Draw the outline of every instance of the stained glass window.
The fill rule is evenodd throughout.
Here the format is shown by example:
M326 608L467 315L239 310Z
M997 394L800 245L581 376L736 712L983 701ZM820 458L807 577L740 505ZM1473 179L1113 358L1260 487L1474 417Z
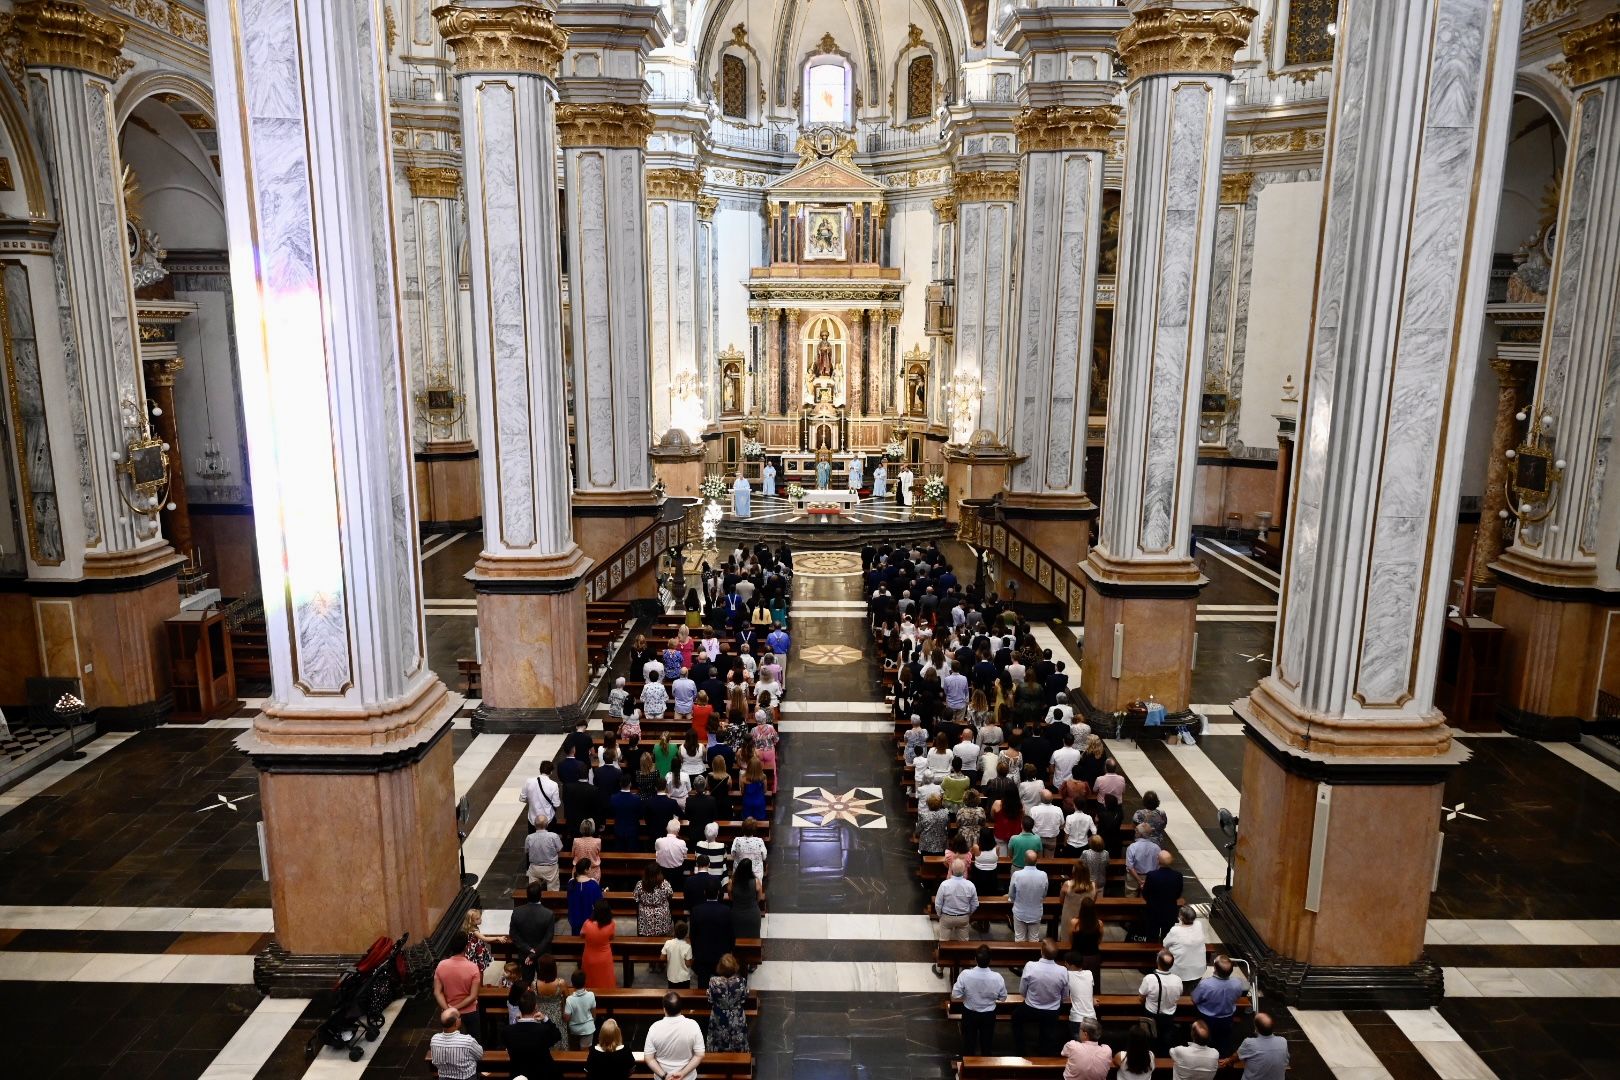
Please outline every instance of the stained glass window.
M724 55L721 62L721 105L723 116L742 119L747 119L747 104L746 89L747 85L746 66L741 57L734 55Z
M1333 55L1334 37L1327 29L1337 18L1338 0L1291 0L1288 13L1287 36L1284 61L1286 66L1330 63Z
M807 75L807 121L813 124L843 124L846 120L846 72L844 66L837 64L818 64L809 68Z
M912 60L907 69L907 97L906 116L908 120L926 119L932 114L933 106L934 61L931 55L921 55Z

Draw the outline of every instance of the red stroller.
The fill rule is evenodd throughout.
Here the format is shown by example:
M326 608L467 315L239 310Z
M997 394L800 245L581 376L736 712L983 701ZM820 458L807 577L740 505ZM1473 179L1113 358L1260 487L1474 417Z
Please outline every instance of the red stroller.
M341 976L335 987L337 999L333 1012L312 1036L306 1048L306 1058L313 1059L322 1045L347 1050L350 1060L359 1061L365 1053L359 1036L363 1028L366 1041L376 1041L384 1023L383 1011L401 991L408 979L409 973L405 950L409 934L395 941L380 936L352 969Z

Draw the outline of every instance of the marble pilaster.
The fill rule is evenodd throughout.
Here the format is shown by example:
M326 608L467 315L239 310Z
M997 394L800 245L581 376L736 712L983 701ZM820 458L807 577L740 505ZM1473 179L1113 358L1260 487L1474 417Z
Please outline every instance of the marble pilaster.
M1529 410L1529 430L1547 452L1548 498L1518 495L1519 525L1512 545L1493 566L1500 580L1492 617L1505 627L1510 646L1503 720L1515 731L1537 737L1571 738L1598 713L1598 694L1612 690L1616 676L1605 645L1620 597L1620 569L1612 555L1620 538L1620 484L1613 481L1614 436L1620 417L1620 216L1613 211L1620 194L1620 15L1610 14L1563 34L1564 74L1572 99L1555 253L1541 354Z
M702 398L677 400L677 389L698 385L699 245L698 203L703 179L697 168L667 166L648 170L646 188L651 309L651 410L653 431L660 434L673 426L681 426L691 438L699 435L705 422Z
M1507 501L1505 486L1509 471L1507 452L1518 445L1522 425L1515 417L1525 406L1525 391L1534 376L1534 366L1525 362L1509 358L1496 358L1489 363L1496 376L1498 391L1476 542L1471 568L1471 580L1475 586L1490 586L1497 580L1489 567L1501 557L1505 548L1505 516Z
M1020 174L1012 169L982 169L955 174L956 228L956 292L955 379L975 382L981 391L975 422L966 430L991 432L993 444L1003 447L1007 432L1006 413L1009 400L1005 367L1009 344L1010 285L1017 255L1013 245L1017 215Z
M548 3L468 0L436 10L440 31L453 51L461 101L464 179L467 194L474 340L484 515L484 549L470 577L478 591L483 691L480 724L546 725L567 722L587 691L582 580L591 563L575 541L572 515L558 252L556 74L566 40Z
M1216 904L1224 936L1260 959L1260 973L1307 970L1288 990L1290 1000L1316 1009L1345 1007L1343 966L1356 967L1357 998L1385 1008L1425 1008L1443 994L1439 969L1422 955L1446 775L1465 756L1434 704L1466 436L1507 141L1521 5L1513 0L1440 0L1432 4L1374 0L1344 8L1325 176L1326 201L1273 669L1235 708L1247 723L1243 830L1237 846L1233 890ZM1376 856L1364 840L1378 834Z
M449 693L427 665L405 365L399 330L399 294L389 237L395 215L382 6L303 0L209 0L209 22L238 31L210 35L234 302L247 419L272 687L263 711L237 743L258 769L277 942L259 958L255 978L266 990L333 975L380 932L443 944L466 902L457 871Z
M466 232L460 207L461 177L459 168L443 165L417 164L403 168L409 196L403 217L400 253L405 330L412 349L412 386L415 393L430 385L450 387L464 398L460 417L452 424L430 424L419 414L416 429L425 444L469 442L476 431L476 389L469 385L469 359L463 354L460 321L458 255Z
M1113 354L1108 406L1109 428L1097 546L1087 555L1087 642L1082 683L1092 705L1106 713L1151 694L1172 713L1186 709L1189 698L1196 598L1204 580L1190 554L1198 417L1228 90L1234 53L1246 43L1255 13L1245 8L1187 0L1180 3L1132 3L1133 21L1118 37L1119 52L1127 68L1127 124ZM1167 670L1165 656L1187 660Z

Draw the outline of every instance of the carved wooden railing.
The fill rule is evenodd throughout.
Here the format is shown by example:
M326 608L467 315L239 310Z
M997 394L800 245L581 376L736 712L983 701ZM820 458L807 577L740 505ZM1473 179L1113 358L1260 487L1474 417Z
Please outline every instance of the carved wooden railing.
M695 499L666 498L662 505L660 516L596 566L586 582L586 601L610 600L630 581L636 579L648 566L655 566L660 558L672 548L681 547L701 536L701 512L697 518L697 534L693 533L691 510L701 505Z
M960 506L957 536L959 541L1000 557L1055 597L1065 612L1066 621L1073 625L1083 623L1085 586L1077 573L1061 566L1050 558L1022 533L1004 520L998 499L985 500L964 500Z

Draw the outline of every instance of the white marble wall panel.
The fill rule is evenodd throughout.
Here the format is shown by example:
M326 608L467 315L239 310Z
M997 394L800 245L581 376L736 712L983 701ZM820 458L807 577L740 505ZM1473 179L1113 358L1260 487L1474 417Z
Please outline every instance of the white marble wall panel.
M1017 288L1016 385L1010 446L1026 459L1014 468L1011 478L1012 491L1084 496L1085 441L1103 174L1103 154L1094 150L1026 153L1023 172L1020 276Z
M1190 540L1199 401L1208 315L1227 80L1220 77L1177 77L1143 78L1130 87L1116 315L1109 409L1111 435L1107 445L1099 543L1114 559L1169 563L1185 559Z
M556 183L555 86L538 75L459 73L472 300L473 340L485 526L484 551L491 556L550 556L574 550L562 338Z
M565 184L570 225L570 266L577 474L576 483L580 491L644 491L651 486L647 300L648 294L643 154L640 149L572 148L565 149Z
M210 0L210 21L242 27L241 36L215 35L211 41L221 117L240 118L219 128L223 176L256 505L280 507L282 513L257 515L274 693L277 702L372 707L414 694L432 676L423 662L420 584L406 422L406 386L389 236L394 210L386 132L384 36L371 6L261 0Z
M1620 80L1609 79L1578 88L1573 105L1552 290L1533 412L1553 421L1545 428L1556 456L1565 461L1564 478L1545 522L1522 524L1515 539L1519 554L1558 562L1564 568L1590 568L1606 586L1620 581L1620 569L1612 555L1620 529L1616 519L1620 492L1608 483L1620 389L1620 217L1613 209L1620 196Z
M444 378L465 397L460 419L451 427L433 427L418 413L413 428L418 445L433 441L452 441L469 439L476 424L475 388L467 385L458 300L458 251L462 235L459 206L455 198L412 196L401 172L394 187L401 211L398 235L403 321L413 402L424 386Z
M672 424L671 383L681 371L696 370L698 257L696 203L683 200L661 199L648 204L649 275L652 300L652 343L651 416L654 435L662 435Z
M1278 665L1270 684L1305 712L1407 720L1429 716L1456 517L1460 469L1505 147L1519 4L1482 0L1444 0L1420 7L1380 0L1348 9L1352 21L1341 33L1340 81L1327 180L1328 200L1306 400L1300 427L1295 513L1281 604Z
M52 451L49 410L35 321L34 300L27 267L22 261L0 263L0 294L6 317L0 331L6 335L7 383L0 393L11 411L5 426L14 437L0 452L13 459L13 468L0 467L1 481L9 485L15 475L24 487L13 496L21 512L13 527L18 532L27 531L26 549L14 533L6 558L17 557L8 570L20 574L27 569L21 557L24 551L32 564L60 565L66 557L57 489L56 455Z
M1015 260L1015 204L1007 202L963 202L958 206L959 238L956 326L956 374L979 380L983 391L974 428L988 429L1003 441L1009 435L1011 391L1006 371L1005 338L1010 300L1010 272Z

